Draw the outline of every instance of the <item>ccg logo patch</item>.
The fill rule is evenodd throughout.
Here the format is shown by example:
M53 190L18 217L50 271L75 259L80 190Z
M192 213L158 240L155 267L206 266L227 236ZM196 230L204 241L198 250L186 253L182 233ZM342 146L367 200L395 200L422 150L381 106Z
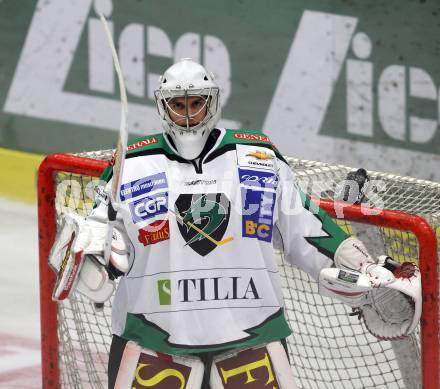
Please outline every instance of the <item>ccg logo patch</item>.
M168 192L162 192L153 194L134 201L128 204L129 206L132 217L134 223L142 222L160 214L164 214L168 212Z
M149 176L121 185L120 196L122 201L140 196L151 192L158 189L166 189L168 186L167 179L165 173L161 172L151 176Z
M169 226L169 220L156 220L154 222L139 230L138 240L145 246L157 243L169 239L170 235Z
M262 241L271 242L272 238L273 222L273 215L276 197L276 193L267 191L257 190L241 187L243 212L242 221L242 237L255 238Z
M238 168L240 183L250 187L263 188L263 189L267 188L276 189L278 185L279 180L279 176L273 172L269 172L260 170L256 170L242 169Z
M230 216L230 202L224 193L211 193L207 194L180 194L175 203L174 210L177 215L178 228L187 245L200 255L205 256L218 246L212 241L221 241L226 231ZM211 239L207 239L207 234ZM196 230L200 229L203 233ZM191 226L192 224L196 229Z

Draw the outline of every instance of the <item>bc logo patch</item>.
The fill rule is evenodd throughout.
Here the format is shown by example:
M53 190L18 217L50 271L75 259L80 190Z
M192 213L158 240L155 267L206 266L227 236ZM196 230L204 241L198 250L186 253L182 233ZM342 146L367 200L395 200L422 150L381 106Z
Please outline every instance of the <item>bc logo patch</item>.
M272 238L273 220L273 215L276 197L276 193L274 192L265 191L242 187L241 189L242 197L243 214L242 219L242 237L256 238L263 241L271 242Z
M168 192L161 192L159 193L153 194L134 201L129 204L130 210L132 217L134 223L142 222L151 218L157 215L163 214L168 212Z
M156 174L139 179L125 184L121 185L120 194L121 200L124 201L128 199L134 198L153 191L159 189L166 189L168 186L167 179L165 173L161 172Z

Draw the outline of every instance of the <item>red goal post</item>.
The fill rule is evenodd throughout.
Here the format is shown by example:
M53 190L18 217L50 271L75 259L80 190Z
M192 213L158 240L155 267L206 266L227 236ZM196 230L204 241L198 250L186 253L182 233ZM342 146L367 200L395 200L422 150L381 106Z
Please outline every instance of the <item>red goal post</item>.
M59 361L59 351L57 309L57 303L51 299L56 277L48 262L49 254L57 232L55 201L56 193L56 188L54 184L54 176L58 171L79 174L86 174L95 177L99 177L107 165L108 161L79 157L67 154L54 154L46 157L41 164L39 170L37 187L38 209L39 252L40 309L42 373L43 389L54 389L60 387Z
M56 212L55 205L56 187L54 183L54 176L59 172L63 172L98 177L107 165L109 161L88 158L67 154L54 154L48 156L41 164L38 175L38 207L40 291L42 371L44 389L60 388L59 351L57 305L51 298L55 277L53 272L48 265L48 256L56 234ZM419 216L397 211L382 209L376 209L366 216L359 205L339 205L333 201L321 199L318 204L332 217L336 217L336 209L343 210L344 219L371 225L391 228L397 230L412 232L417 239L419 250L419 266L422 274L423 308L420 331L421 364L423 389L439 389L439 350L438 269L437 237L430 225L425 219Z

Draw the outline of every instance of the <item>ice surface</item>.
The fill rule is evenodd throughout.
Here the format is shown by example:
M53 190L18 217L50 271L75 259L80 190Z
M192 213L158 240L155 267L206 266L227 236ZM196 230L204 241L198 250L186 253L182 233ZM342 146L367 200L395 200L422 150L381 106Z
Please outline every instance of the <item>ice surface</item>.
M38 268L38 246L37 209L36 205L30 205L3 199L0 199L0 358L0 388L41 388L40 356L39 293Z

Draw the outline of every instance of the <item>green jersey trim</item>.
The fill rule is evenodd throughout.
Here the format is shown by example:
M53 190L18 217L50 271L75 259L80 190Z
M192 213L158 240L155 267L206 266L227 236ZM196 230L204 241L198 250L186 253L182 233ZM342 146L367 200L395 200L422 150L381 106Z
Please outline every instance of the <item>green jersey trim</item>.
M218 147L219 149L227 144L253 144L251 145L260 144L273 144L268 137L260 131L256 130L246 129L240 129L232 130L228 129L225 134L221 142Z
M292 333L284 316L283 309L280 309L256 327L245 330L249 335L247 338L231 342L215 345L199 346L179 345L173 344L168 341L170 335L161 328L145 319L144 315L128 313L124 332L122 335L123 338L134 341L143 347L148 348L154 351L175 355L192 354L206 352L214 352L229 349L240 349L252 347L285 338Z
M150 150L159 149L163 150L167 154L176 155L174 151L170 148L164 137L163 133L158 133L145 137L140 137L133 140L127 147L127 156L136 155L145 151Z
M176 161L180 163L191 163L177 154L169 145L166 141L163 133L159 133L147 137L143 137L135 139L127 148L126 159L134 158L139 156L156 155L163 155L169 159Z
M328 216L329 215L315 204L310 197L310 196L300 191L300 193L304 208L310 211L322 224L322 229L328 236L310 237L305 238L309 244L317 248L318 251L330 258L334 261L334 255L337 249L342 242L350 236Z
M176 155L166 142L162 133L159 133L148 136L144 136L136 138L128 144L126 154L126 158L130 158L136 156L145 154L146 151L150 151L151 154L156 154L160 153L172 155ZM113 174L113 167L111 162L105 169L101 175L99 179L108 182L111 178Z
M100 177L100 181L102 181L109 182L113 174L113 167L110 163L104 170Z
M235 149L237 144L253 146L265 147L274 151L277 158L287 163L276 147L267 136L260 131L245 129L239 129L235 130L227 129L221 141L214 151L211 152L204 162L209 162L228 151Z

